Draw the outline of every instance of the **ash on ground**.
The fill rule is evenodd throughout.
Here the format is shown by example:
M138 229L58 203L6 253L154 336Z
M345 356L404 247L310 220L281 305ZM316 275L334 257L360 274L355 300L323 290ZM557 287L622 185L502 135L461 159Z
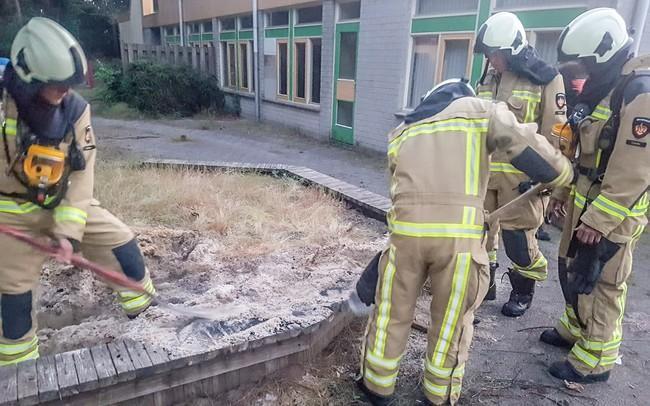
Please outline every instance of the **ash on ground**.
M293 329L303 328L317 323L332 314L331 307L345 299L366 264L385 243L384 225L355 214L355 227L366 227L374 237L364 241L344 241L330 246L295 246L263 255L255 255L237 258L229 255L219 243L219 236L196 232L158 228L138 231L138 237L149 270L159 293L169 304L184 307L210 315L210 319L198 319L175 313L163 307L152 307L134 320L130 320L122 313L111 290L88 272L55 264L48 264L43 271L39 304L39 336L44 354L68 351L121 339L132 339L167 351L173 358L199 353L269 336Z

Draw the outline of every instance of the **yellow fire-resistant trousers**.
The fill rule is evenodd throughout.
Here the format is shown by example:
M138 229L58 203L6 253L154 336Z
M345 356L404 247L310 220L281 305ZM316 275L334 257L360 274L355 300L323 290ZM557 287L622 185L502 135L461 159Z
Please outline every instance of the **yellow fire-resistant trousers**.
M41 270L47 257L25 244L5 235L0 235L0 250L2 254L0 265L0 365L15 363L38 358L37 322L35 301ZM88 259L114 271L122 272L122 268L113 251L131 242L134 236L128 227L110 213L97 205L89 207L87 215L85 232L81 246L82 254ZM29 203L11 205L7 202L0 213L0 224L7 225L37 237L45 236L51 228L53 220L51 211L41 209ZM112 286L118 292L118 300L127 314L135 315L151 304L151 296L129 291ZM153 292L153 286L147 273L141 282Z
M504 239L507 254L512 263L514 271L529 279L543 281L547 279L547 261L540 250L535 236L538 228L542 225L544 218L545 197L536 197L514 209L506 212L497 220L489 224L486 247L490 258L490 262L496 263L499 243L499 234L501 230L518 231L522 233L520 244L514 244ZM519 196L519 184L528 179L525 175L510 164L502 163L492 163L488 189L484 205L485 210L491 213Z
M612 370L619 356L619 350L622 340L622 328L627 292L627 280L632 272L633 252L643 231L641 226L628 244L623 244L618 252L605 266L599 280L591 294L587 295L578 295L577 311L570 302L566 304L565 310L557 324L556 328L562 337L574 344L568 356L568 360L574 368L583 375L598 374ZM567 216L560 246L560 256L565 258L577 222L583 208L577 207L571 199L567 204Z
M368 389L379 395L388 396L394 392L401 358L405 350L413 319L416 302L425 281L430 278L432 299L430 310L431 318L430 322L423 388L428 399L435 404L455 403L459 399L464 370L473 333L474 312L480 304L488 288L489 278L487 255L480 239L428 238L417 238L392 234L389 246L383 254L380 263L375 309L369 320L362 356L362 368L364 383Z

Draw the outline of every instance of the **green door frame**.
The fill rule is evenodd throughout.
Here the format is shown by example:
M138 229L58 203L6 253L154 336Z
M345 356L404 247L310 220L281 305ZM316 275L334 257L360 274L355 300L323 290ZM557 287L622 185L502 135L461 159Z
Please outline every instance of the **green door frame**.
M352 145L354 144L354 123L352 127L342 126L337 123L338 104L337 93L337 87L340 71L340 59L341 33L356 33L357 37L355 55L358 63L359 37L360 26L359 22L352 22L350 23L340 23L336 25L335 50L335 64L333 86L332 122L332 139L339 142ZM355 88L358 69L358 64L355 74ZM353 124L354 122L354 107L356 103L352 101L353 105Z

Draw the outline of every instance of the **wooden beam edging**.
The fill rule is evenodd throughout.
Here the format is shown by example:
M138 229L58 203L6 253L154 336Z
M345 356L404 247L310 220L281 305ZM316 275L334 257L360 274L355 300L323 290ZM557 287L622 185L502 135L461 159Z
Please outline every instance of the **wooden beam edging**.
M256 173L279 177L286 176L297 180L306 185L321 187L334 196L341 199L366 216L386 223L386 214L391 205L390 199L340 180L305 167L276 164L262 164L210 161L195 161L164 159L154 159L142 162L144 166L163 168L182 168L207 171L234 171L248 173Z

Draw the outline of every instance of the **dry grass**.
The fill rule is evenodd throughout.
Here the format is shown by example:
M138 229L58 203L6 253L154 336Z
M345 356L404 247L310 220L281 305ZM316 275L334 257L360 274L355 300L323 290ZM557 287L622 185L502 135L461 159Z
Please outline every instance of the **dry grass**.
M266 176L235 173L200 173L195 171L171 169L145 169L125 163L103 163L98 165L96 180L96 196L104 206L132 227L153 227L157 226L218 234L225 252L238 256L267 254L281 248L290 248L296 246L322 246L357 241L374 237L366 227L354 227L359 218L345 208L344 204L318 189L305 187L290 179L277 179Z

